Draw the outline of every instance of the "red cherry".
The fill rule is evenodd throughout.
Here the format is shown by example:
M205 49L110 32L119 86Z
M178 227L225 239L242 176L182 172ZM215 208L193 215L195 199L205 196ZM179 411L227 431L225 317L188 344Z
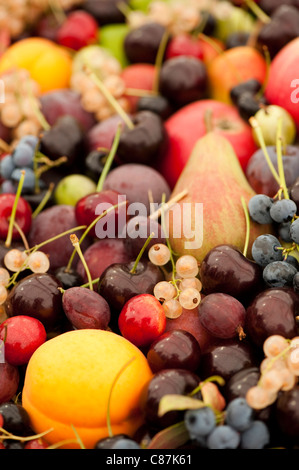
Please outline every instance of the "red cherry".
M0 450L3 449L5 449L5 447L1 442L0 444Z
M182 33L172 38L169 43L167 47L165 56L166 60L174 57L181 56L191 56L203 60L204 56L204 51L202 45L200 41L193 38L189 34Z
M37 438L27 442L26 443L24 446L24 449L31 449L29 450L38 449L46 449L48 448L48 444L41 438Z
M58 43L63 46L67 47L74 50L78 50L86 46L96 43L97 39L99 26L93 16L86 12L81 10L77 10L69 14L66 20L63 24L58 31L57 36Z
M4 321L0 326L0 339L4 341L5 353L5 360L12 365L18 366L27 364L32 355L38 347L42 345L46 340L46 331L42 323L35 318L24 315L16 315L18 316L11 317Z
M121 203L125 200L118 192L111 190L104 190L90 194L80 199L75 206L75 214L78 225L84 225L89 226L103 211L108 209L111 207ZM119 208L117 208L106 215L102 220L101 227L106 230L105 225L103 228L104 220L107 225L107 229L109 230L109 225L113 218L115 219L110 226L115 229L115 238L119 230L120 232L127 222L127 209L125 204ZM97 237L97 223L89 232L90 236ZM118 228L118 222L120 219L122 213L123 218L122 227ZM101 209L100 204L104 204Z
M142 294L133 297L124 305L119 316L118 322L119 330L124 337L140 348L147 347L161 335L165 331L166 325L166 317L162 306L158 300L151 294Z
M13 206L15 201L15 194L10 194L6 193L0 195L0 238L5 240L7 236L9 224L9 219L11 215ZM26 236L28 234L31 227L32 217L32 212L31 208L29 204L24 198L20 197L18 201L15 220ZM13 240L19 240L22 238L16 228L13 228L13 232L12 237Z
M2 414L0 414L0 428L3 427L4 421Z

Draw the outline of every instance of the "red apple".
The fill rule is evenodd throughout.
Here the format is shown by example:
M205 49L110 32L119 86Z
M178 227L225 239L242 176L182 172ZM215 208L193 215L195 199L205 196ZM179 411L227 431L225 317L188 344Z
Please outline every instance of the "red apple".
M190 104L182 108L170 117L165 123L165 127L168 137L168 142L167 147L160 164L159 170L165 178L170 186L173 188L187 161L197 140L207 133L205 118L207 112L211 111L212 115L211 121L215 131L228 139L232 145L238 157L243 170L245 171L250 158L257 148L253 138L251 127L241 118L238 111L234 106L219 102L215 100L201 100Z
M296 123L297 131L299 131L299 72L298 68L299 58L299 38L296 38L281 49L281 50L274 58L270 67L269 78L265 93L267 100L271 103L282 107L290 113Z
M123 69L121 76L125 82L126 88L131 89L135 89L148 91L152 91L153 89L156 71L155 65L144 63L139 63L137 64L132 64ZM131 110L132 112L136 111L137 102L139 98L136 96L124 95L129 99L131 106Z

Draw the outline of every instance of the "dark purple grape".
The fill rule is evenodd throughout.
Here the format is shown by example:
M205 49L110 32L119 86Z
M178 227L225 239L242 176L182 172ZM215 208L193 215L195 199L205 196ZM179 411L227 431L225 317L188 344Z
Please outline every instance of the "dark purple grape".
M292 338L297 335L296 316L298 310L298 306L295 298L290 289L286 288L269 288L259 294L253 301L247 309L246 314L245 330L249 337L252 343L261 348L267 337L276 334L284 336L286 338Z
M237 337L243 340L244 332L243 328L245 323L245 317L246 311L243 305L236 299L228 294L220 293L212 293L203 298L198 307L198 311L200 322L209 333L217 338L226 339L231 339Z
M194 372L198 369L200 363L201 351L199 344L192 334L183 330L173 330L173 331L162 334L150 347L147 353L147 360L153 372L155 373L163 369L185 369Z
M20 378L19 371L17 367L12 365L5 362L0 362L0 404L2 404L9 401L13 398L16 393L18 389ZM1 349L0 350L0 358L1 356ZM5 347L2 345L3 349ZM1 347L1 343L0 346Z
M226 382L236 373L246 368L256 366L257 362L256 352L250 343L245 340L241 341L237 340L224 340L219 344L213 346L202 354L200 366L198 370L199 375L204 379L214 375L221 376Z
M190 56L178 56L167 60L162 66L161 68L159 80L159 90L163 97L164 96L175 106L181 107L197 100L201 99L205 96L207 89L207 74L206 67L200 59Z
M151 22L132 29L126 36L124 42L124 49L127 57L130 63L148 63L155 64L158 51L163 37L167 29L162 24Z
M293 284L293 279L296 273L297 273L297 269L291 264L285 261L277 261L268 264L264 269L263 274L263 278L267 286L275 288L277 287L292 286Z
M145 398L146 402L145 407L145 418L148 426L153 429L159 429L164 428L176 423L182 416L181 412L173 411L167 412L164 416L160 417L158 415L159 402L164 395L171 394L186 395L192 392L199 384L200 380L198 376L192 372L182 369L169 369L157 372L146 387L145 394Z
M261 194L257 194L250 199L248 204L248 208L250 216L252 220L260 224L271 224L273 221L270 215L270 210L273 204L273 199L266 195Z
M299 443L299 387L297 384L292 390L280 393L277 399L276 404L276 411L275 415L277 422L279 428L282 434L290 443L298 445Z
M252 256L255 262L264 268L268 264L275 261L282 261L283 257L280 243L278 239L274 236L270 234L261 235L257 237L252 246Z
M77 329L84 329L88 328L93 329L99 329L106 330L110 321L110 309L108 304L105 299L96 292L84 287L73 287L66 290L63 295L62 303L65 314L72 325Z
M32 432L30 425L30 419L28 414L24 407L18 404L12 403L11 402L0 405L0 413L3 418L3 427L6 431L10 432L15 435L22 436L30 435Z

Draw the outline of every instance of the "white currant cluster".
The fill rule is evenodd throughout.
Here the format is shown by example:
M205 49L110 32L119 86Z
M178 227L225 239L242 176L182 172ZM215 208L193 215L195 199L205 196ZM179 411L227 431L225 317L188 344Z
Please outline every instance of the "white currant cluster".
M246 395L246 399L249 405L255 409L262 409L272 404L276 401L278 392L291 390L298 383L299 371L299 337L295 337L289 340L280 335L270 335L265 341L263 347L265 357L260 366L260 370L261 374L260 379L257 385L250 388Z
M199 267L196 258L190 255L183 255L177 259L174 270L171 274L171 279L157 283L154 288L153 295L161 302L165 312L166 317L172 319L178 318L182 313L184 309L191 310L197 307L201 300L201 293L202 285L200 281L197 277L199 271ZM165 266L171 259L172 255L170 250L166 244L154 244L149 250L148 255L150 261L157 266Z

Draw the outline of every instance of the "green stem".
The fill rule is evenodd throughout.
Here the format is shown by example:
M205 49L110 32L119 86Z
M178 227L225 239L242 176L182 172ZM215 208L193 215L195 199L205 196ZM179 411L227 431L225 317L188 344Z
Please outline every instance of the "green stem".
M16 214L18 202L21 195L25 176L25 172L23 169L21 172L21 176L16 193L12 210L9 222L7 237L5 242L5 246L9 248L11 246L12 240L13 230Z
M241 200L245 216L246 222L246 235L244 247L243 252L244 257L248 256L247 255L248 248L249 244L250 232L250 218L247 206L244 197L242 197Z
M89 288L92 292L93 290L92 278L87 264L82 252L79 242L79 240L76 235L72 234L70 237L72 243L75 248L84 267L85 271L87 275L89 287Z
M257 5L255 1L251 0L245 0L245 2L251 11L256 15L259 20L266 24L267 24L271 22L271 18Z
M121 124L119 124L116 132L112 146L107 159L100 177L97 186L96 191L98 192L102 191L105 180L108 173L114 160L119 143L121 131Z
M93 285L99 282L100 280L100 276L99 278L93 279L92 282ZM89 287L89 283L86 283L82 285L79 287L87 288L85 287Z
M277 158L278 169L280 180L280 185L283 191L285 199L289 199L289 196L285 178L284 167L283 167L282 146L282 117L280 117L278 121L277 136L276 140Z
M138 264L140 261L140 260L142 257L145 250L152 239L154 235L154 233L151 233L151 234L147 239L139 253L136 259L133 267L130 271L131 274L135 274Z
M278 174L275 169L271 160L268 152L267 149L263 135L257 120L253 117L249 119L249 122L254 130L258 139L260 146L262 149L268 165L271 172L274 178L280 187L281 185L280 179Z
M160 73L166 48L169 38L170 35L168 31L165 31L160 42L156 58L155 65L155 73L153 87L153 91L158 94L159 90L159 81Z

